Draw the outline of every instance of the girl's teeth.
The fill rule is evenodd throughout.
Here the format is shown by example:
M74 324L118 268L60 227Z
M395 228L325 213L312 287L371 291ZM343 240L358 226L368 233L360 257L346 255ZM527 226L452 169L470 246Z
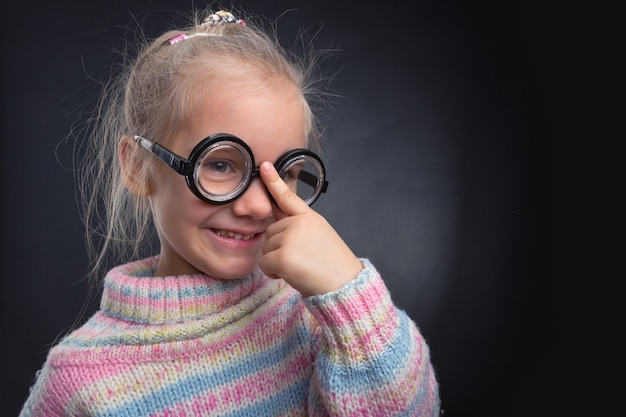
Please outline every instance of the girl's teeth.
M236 233L231 231L221 230L215 229L216 233L221 236L225 236L236 239L237 240L248 240L254 236L254 234L247 235L239 234L241 233Z

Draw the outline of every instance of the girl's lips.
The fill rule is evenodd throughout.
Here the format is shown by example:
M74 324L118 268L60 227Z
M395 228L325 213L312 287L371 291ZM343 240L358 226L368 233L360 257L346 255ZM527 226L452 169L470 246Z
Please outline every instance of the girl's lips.
M258 233L255 233L245 234L232 231L223 229L215 229L213 228L211 229L216 235L231 238L237 240L242 240L246 241L251 239L258 235Z

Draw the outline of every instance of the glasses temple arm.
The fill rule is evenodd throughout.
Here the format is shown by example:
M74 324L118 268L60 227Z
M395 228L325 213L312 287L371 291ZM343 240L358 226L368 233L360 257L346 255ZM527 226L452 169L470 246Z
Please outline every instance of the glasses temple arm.
M315 189L316 187L317 189L317 184L319 179L316 175L312 174L307 171L303 170L302 169L298 175L298 177L301 181ZM321 187L321 192L326 192L328 185L328 181L324 180L322 188Z
M181 175L188 175L191 170L191 163L186 159L168 150L160 145L138 135L134 135L133 138L140 146L146 149Z

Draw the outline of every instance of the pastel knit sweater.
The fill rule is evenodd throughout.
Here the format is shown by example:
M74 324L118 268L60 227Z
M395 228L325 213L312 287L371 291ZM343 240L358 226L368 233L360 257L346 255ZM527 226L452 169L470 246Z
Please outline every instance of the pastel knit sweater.
M243 280L219 280L204 275L153 277L157 258L150 258L117 267L107 274L100 309L83 325L52 348L19 416L149 416L153 417L222 416L437 416L440 410L438 387L426 344L416 326L405 313L395 307L379 274L368 260L361 259L365 267L356 278L337 291L324 295L303 297L283 281L270 279L258 271Z

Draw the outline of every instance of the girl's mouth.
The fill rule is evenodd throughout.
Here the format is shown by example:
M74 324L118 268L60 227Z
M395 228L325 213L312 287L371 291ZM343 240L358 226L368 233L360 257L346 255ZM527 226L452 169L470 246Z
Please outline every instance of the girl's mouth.
M220 236L232 238L236 240L248 240L256 236L257 234L258 233L248 234L243 234L227 230L219 229L211 229L219 236Z

